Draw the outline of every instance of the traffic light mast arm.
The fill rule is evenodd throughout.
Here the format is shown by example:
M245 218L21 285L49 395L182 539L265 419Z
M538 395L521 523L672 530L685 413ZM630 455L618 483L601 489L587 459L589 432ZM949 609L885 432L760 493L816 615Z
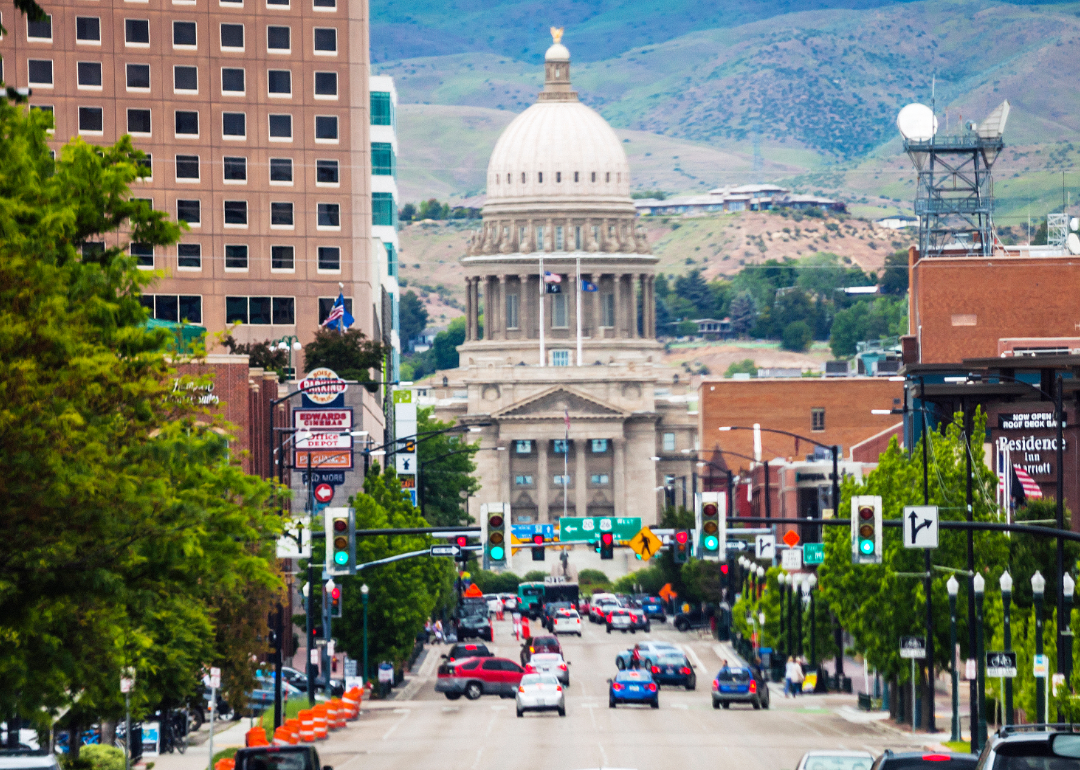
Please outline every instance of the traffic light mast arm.
M1052 538L1060 537L1080 543L1080 533L1032 525L989 522L974 522L951 520L940 520L938 526L943 529L1014 532ZM741 523L750 524L806 524L850 527L850 519L831 519L811 518L789 519L771 519L763 517L746 517L738 516L726 518L729 524ZM901 519L884 519L883 526L887 528L898 528L903 526ZM737 529L728 529L729 534L738 533Z

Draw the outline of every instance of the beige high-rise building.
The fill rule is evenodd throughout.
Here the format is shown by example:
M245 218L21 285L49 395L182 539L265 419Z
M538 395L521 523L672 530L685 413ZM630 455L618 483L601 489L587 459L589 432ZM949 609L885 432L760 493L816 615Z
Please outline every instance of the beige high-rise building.
M467 282L467 338L459 348L460 365L422 392L421 404L435 404L437 417L484 426L477 461L483 489L469 500L470 514L479 520L481 503L510 502L513 524L551 523L563 516L631 516L653 525L664 502L663 486L674 487L676 503L683 503L682 490L692 491L696 469L696 400L687 377L664 365L656 337L653 290L655 266L630 197L630 168L620 140L601 115L580 102L570 83L570 53L557 36L545 57L545 86L537 102L506 127L490 158L482 223L462 260Z

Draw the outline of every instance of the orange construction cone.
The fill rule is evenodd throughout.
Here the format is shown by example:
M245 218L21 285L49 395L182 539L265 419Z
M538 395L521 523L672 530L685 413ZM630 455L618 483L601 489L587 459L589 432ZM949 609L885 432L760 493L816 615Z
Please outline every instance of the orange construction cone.
M301 726L298 717L285 720L284 725L290 732L290 745L298 745L300 741L300 732Z
M334 697L330 702L333 709L333 728L337 729L341 729L346 726L347 710L341 699Z
M223 758L214 763L214 770L234 770L235 766L235 759L231 758Z

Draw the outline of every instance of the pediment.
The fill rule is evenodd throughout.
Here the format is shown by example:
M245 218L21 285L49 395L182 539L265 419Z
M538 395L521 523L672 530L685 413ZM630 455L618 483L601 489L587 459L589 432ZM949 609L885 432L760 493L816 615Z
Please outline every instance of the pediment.
M517 402L491 415L497 419L546 418L562 418L567 411L572 418L619 419L628 416L623 411L579 391L562 386L557 386Z

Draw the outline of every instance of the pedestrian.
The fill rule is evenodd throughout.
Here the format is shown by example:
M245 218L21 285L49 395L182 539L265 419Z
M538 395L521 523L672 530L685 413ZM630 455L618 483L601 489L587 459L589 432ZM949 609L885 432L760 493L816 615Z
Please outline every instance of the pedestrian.
M442 644L443 640L443 627L441 619L436 619L434 626L434 631L436 643Z
M500 597L496 601L496 616L497 620L502 621L504 618L504 611L505 607L504 603Z
M512 618L514 635L516 640L520 641L522 628L522 614L515 608L512 614Z
M789 656L785 666L785 676L784 697L794 697L794 692L796 679L799 667L793 656Z

